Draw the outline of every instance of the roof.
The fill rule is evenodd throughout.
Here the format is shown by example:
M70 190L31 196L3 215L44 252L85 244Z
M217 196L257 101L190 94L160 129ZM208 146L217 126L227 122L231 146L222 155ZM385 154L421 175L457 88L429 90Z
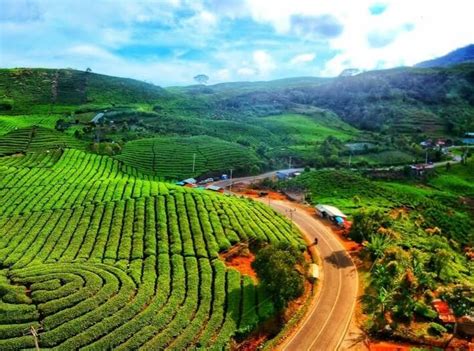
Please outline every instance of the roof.
M218 186L214 185L209 185L204 189L215 191L220 191L222 188Z
M346 218L348 217L344 214L337 208L333 206L328 205L318 204L317 206L316 204L316 209L320 212L324 212L333 217L339 217Z
M184 183L191 184L195 184L197 182L196 179L192 178L189 178L182 181Z
M104 113L99 113L95 115L91 121L93 123L97 123L104 115Z
M299 171L300 170L296 168L293 168L289 169L285 169L276 171L276 174L289 175L287 176L292 175L294 174L294 173Z
M434 168L434 165L432 164L416 164L414 165L410 165L410 168L413 169L419 170L432 169Z

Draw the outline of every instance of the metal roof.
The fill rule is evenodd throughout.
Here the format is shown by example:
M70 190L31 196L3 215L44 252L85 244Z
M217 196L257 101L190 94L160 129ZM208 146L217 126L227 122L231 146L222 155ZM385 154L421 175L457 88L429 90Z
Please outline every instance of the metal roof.
M317 204L319 205L316 205L316 209L321 212L324 212L333 217L339 217L346 218L348 217L344 214L337 208L333 206L321 204Z

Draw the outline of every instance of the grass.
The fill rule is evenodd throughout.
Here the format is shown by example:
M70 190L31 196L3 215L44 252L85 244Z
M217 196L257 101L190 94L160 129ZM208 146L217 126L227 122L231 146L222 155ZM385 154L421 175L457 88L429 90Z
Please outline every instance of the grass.
M369 153L362 155L356 155L352 157L352 162L359 162L361 161L366 162L370 165L395 165L408 164L413 162L414 156L402 151L396 150L389 150L385 151L382 151L378 153Z

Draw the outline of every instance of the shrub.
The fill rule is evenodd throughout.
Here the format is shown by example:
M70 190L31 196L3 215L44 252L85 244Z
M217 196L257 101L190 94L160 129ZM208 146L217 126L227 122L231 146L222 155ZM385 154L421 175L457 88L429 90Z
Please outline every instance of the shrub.
M432 321L429 325L428 332L432 334L432 335L441 336L442 334L447 332L447 329L443 326L437 323L433 322Z
M273 298L276 308L280 310L287 306L288 302L302 295L304 288L304 277L296 270L296 265L304 262L302 254L291 246L283 245L276 246L268 245L259 250L252 265L261 280L264 287Z

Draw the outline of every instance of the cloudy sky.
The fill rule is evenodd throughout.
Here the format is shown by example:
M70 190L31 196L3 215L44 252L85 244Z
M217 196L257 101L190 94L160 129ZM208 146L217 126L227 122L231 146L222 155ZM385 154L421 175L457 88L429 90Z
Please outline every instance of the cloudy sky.
M445 54L454 49L474 42L472 15L474 8L474 0L210 0L0 0L0 67L91 68L94 72L134 78L165 86L193 84L193 76L202 72L210 77L210 83L247 80L265 80L295 76L335 76L346 68L373 69L409 65Z

